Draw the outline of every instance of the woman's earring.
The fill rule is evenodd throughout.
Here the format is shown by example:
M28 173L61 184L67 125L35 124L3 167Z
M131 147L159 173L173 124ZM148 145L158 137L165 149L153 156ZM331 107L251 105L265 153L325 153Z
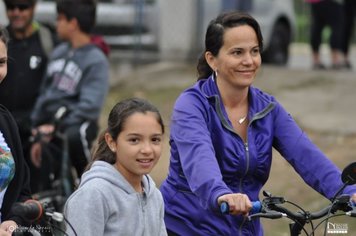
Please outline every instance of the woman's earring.
M217 70L213 70L212 77L213 81L216 81L217 75Z

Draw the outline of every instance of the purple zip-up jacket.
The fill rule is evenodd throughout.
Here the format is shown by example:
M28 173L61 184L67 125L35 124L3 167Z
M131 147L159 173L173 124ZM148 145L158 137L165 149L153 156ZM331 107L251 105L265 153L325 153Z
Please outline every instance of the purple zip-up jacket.
M272 158L272 148L276 149L294 168L304 180L308 184L330 200L342 185L340 171L311 141L303 131L273 96L267 94L252 86L249 90L248 134L246 144L234 130L225 110L215 81L211 77L205 80L200 80L192 87L183 92L176 101L172 116L170 133L171 156L168 177L162 184L160 189L165 201L165 215L166 227L177 234L185 236L195 235L263 235L262 227L258 219L248 223L242 216L223 215L219 211L217 198L222 195L232 193L243 193L248 195L251 201L258 200L259 193L269 176ZM345 188L344 193L356 193L356 186Z

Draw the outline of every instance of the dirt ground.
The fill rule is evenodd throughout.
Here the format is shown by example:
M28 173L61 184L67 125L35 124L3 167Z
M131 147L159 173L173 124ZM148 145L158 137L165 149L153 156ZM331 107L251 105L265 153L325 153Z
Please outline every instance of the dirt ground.
M319 71L299 70L265 66L256 80L255 85L275 96L290 113L316 144L336 165L342 169L348 164L355 161L356 133L356 127L354 123L356 116L355 102L356 98L356 77L353 72L341 71ZM164 152L159 163L151 174L158 186L167 175L169 156L168 136L169 132L169 120L174 101L183 89L194 83L196 75L194 66L183 64L173 65L164 63L157 65L138 69L119 81L112 87L103 112L102 122L103 126L110 108L119 100L128 97L137 96L146 98L158 106L164 118L167 129L167 136ZM289 200L301 205L306 210L315 211L327 205L327 201L304 183L287 162L276 152L270 177L264 189L276 195L285 197ZM263 220L266 236L288 235L288 220ZM345 217L340 217L329 220L333 223L344 223L348 225L348 235L356 235L356 220ZM317 231L317 235L322 235L322 231Z

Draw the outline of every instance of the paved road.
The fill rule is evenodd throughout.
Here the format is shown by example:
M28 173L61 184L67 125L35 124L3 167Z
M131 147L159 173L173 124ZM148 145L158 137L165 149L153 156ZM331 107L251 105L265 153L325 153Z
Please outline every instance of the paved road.
M354 69L350 71L334 71L330 70L320 71L316 71L310 70L310 59L309 48L305 45L293 45L291 49L291 58L287 67L278 67L263 65L254 85L274 95L291 114L301 126L321 132L335 132L343 135L352 134L356 134L356 77L355 73L356 69L356 47L352 51L352 61L354 65ZM116 84L124 81L134 83L144 83L148 86L160 86L191 85L195 80L196 76L195 67L195 63L160 62L133 69L129 64L120 66L114 65L112 68L112 84ZM322 53L326 59L328 52L326 48L322 48Z

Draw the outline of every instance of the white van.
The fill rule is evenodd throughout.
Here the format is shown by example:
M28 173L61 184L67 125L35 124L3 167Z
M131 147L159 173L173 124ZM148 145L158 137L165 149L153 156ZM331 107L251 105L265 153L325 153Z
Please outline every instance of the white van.
M249 5L245 10L258 20L260 24L264 40L265 49L262 55L264 62L282 65L287 63L289 55L288 49L295 33L295 20L293 2L292 0L177 0L143 0L139 1L131 0L98 0L97 22L94 33L102 35L108 44L114 49L116 48L124 50L149 50L155 52L162 50L162 38L168 35L170 38L165 41L176 40L177 37L187 37L186 41L180 40L178 47L184 47L184 44L189 45L185 50L190 52L197 51L201 51L205 30L210 20L228 7L232 3L242 3ZM35 18L39 21L54 27L56 16L55 0L37 0L37 4ZM0 24L6 24L7 21L3 4L3 0L0 0ZM171 21L165 28L162 27L167 19ZM188 19L192 19L183 27L183 21ZM163 14L169 18L162 18ZM171 53L174 57L177 53ZM188 14L197 15L193 17Z

